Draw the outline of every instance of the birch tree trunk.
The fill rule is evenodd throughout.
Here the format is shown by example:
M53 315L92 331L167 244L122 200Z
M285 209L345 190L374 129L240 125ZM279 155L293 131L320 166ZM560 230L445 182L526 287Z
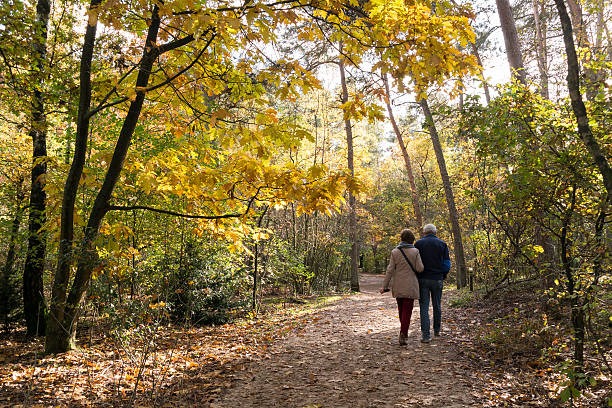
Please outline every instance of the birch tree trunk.
M548 65L547 44L547 40L545 27L542 26L542 7L541 0L532 0L532 4L535 28L536 41L535 45L537 62L540 78L540 93L543 98L549 99L549 82Z

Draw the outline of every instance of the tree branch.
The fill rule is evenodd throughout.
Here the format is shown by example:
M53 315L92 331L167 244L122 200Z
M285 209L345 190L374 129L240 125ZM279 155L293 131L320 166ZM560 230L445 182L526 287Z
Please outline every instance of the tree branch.
M143 210L169 215L185 218L202 219L206 219L210 220L232 218L239 218L247 214L250 208L250 205L244 213L233 213L218 215L202 215L181 213L175 211L162 209L146 206L139 205L129 206L124 206L112 205L107 207L109 211L115 210L120 211Z
M201 51L193 61L174 75L155 85L150 86L143 90L145 93L161 87L169 83L190 69L199 59L215 37L214 33ZM189 35L182 38L162 45L157 48L157 56L185 45L195 40L194 35ZM110 95L115 92L117 87L113 88L96 108L91 110L89 114L90 117L104 109L120 104L129 100L127 96L118 99L107 104L104 104ZM139 63L121 78L120 82L141 63Z
M202 215L181 213L175 211L140 205L127 206L111 205L107 206L107 211L117 210L118 211L145 210L163 214L171 215L179 217L197 219L206 219L211 220L233 218L239 218L248 214L252 207L260 192L263 187L259 187L253 196L249 199L247 207L243 213L232 213L217 215Z

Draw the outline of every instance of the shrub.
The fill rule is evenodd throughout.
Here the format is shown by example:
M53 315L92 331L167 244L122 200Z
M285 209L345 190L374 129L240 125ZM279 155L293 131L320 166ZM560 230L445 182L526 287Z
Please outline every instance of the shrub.
M170 312L173 320L189 322L197 325L220 324L228 322L233 315L241 311L245 304L243 294L246 284L245 268L241 264L240 259L218 248L204 247L190 242L185 251L184 262L169 275L166 297L170 306Z

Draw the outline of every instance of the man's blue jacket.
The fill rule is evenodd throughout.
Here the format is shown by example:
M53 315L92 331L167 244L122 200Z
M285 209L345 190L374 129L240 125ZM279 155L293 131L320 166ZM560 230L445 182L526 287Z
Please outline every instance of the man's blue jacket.
M419 279L441 280L445 279L450 269L450 259L448 246L444 241L440 239L434 234L428 234L420 239L414 244L419 250L422 261L424 265L424 271L417 275Z

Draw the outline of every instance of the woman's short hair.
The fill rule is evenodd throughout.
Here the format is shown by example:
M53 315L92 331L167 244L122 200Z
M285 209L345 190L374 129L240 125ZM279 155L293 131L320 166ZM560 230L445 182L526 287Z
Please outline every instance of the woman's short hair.
M415 241L415 237L412 231L408 229L405 229L401 231L401 241L406 242L411 244Z

